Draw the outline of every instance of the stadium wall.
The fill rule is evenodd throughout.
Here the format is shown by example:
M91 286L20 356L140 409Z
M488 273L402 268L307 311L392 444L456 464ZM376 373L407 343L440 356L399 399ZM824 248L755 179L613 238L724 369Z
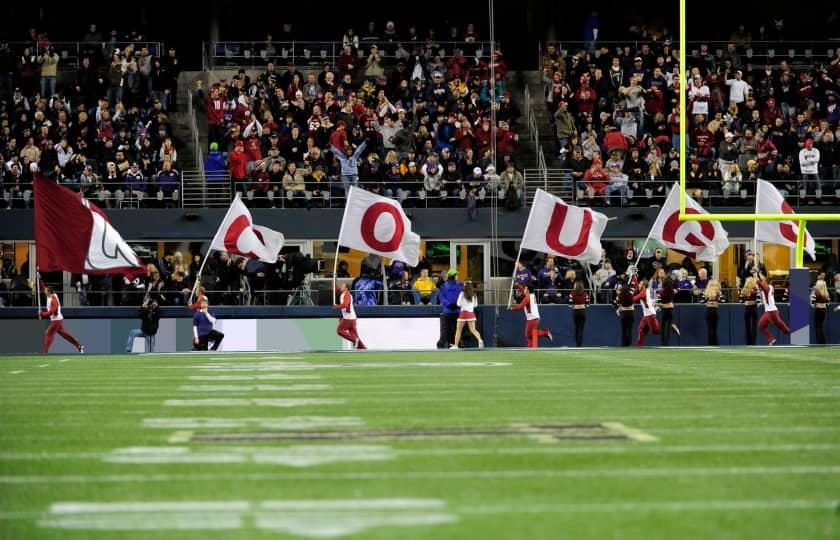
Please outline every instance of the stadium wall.
M348 347L336 334L336 311L327 307L284 307L250 308L220 307L213 310L219 317L219 329L227 335L222 350L267 351L335 350ZM438 338L439 321L437 307L378 307L358 307L360 335L372 349L433 349ZM89 353L113 354L124 352L129 331L140 326L133 308L64 308L66 328L85 344ZM36 353L40 350L47 322L33 318L33 308L6 308L0 311L0 354ZM487 344L493 343L494 327L498 324L498 345L518 348L524 345L524 315L504 310L496 317L494 306L480 306L478 312L479 328ZM185 308L164 308L156 345L157 352L177 352L192 350L192 320ZM584 346L620 346L619 321L612 306L598 305L588 307ZM672 336L671 343L675 346L706 346L705 308L700 305L676 305L673 320L681 327L682 336ZM555 336L552 344L542 339L541 346L571 347L574 343L571 309L567 306L542 305L542 327L549 327ZM719 341L722 346L744 345L743 306L733 304L720 306ZM840 313L829 312L825 330L829 343L840 343ZM75 350L58 337L52 351L56 354L75 354ZM783 320L789 320L788 305L782 304L780 310ZM661 337L651 335L646 342L650 345L658 345ZM778 344L789 344L788 336L781 336ZM766 340L759 333L758 344L764 344ZM816 342L812 322L811 343ZM637 308L636 323L641 319Z

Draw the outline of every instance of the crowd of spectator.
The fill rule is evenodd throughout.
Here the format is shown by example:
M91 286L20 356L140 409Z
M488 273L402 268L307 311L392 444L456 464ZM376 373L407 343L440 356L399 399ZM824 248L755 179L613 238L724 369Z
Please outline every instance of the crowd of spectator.
M541 65L547 108L556 134L556 155L561 167L570 170L576 198L581 204L610 205L615 194L622 204L658 205L663 201L671 184L679 179L679 95L681 79L678 59L670 41L640 41L638 46L598 46L595 42L586 48L564 50L551 43L546 46Z
M708 43L700 43L688 58L688 109L690 124L689 150L691 161L688 183L693 195L699 200L718 197L731 204L751 204L757 178L769 180L790 200L800 204L831 204L840 200L840 86L840 47L834 49L831 57L805 56L802 49L796 57L768 54L768 43L753 45L750 34L741 26L724 49L713 50ZM779 42L777 52L788 52L788 47Z
M383 34L374 34L371 28L360 40L350 30L345 34L343 49L335 64L325 64L322 69L302 72L290 61L280 70L271 61L253 81L243 69L229 81L223 78L206 89L199 81L198 92L207 111L210 152L205 168L211 181L219 170L229 170L234 190L243 194L249 205L268 207L342 207L349 185L359 185L375 193L394 198L407 206L456 206L474 209L493 197L500 197L512 206L520 206L524 182L512 161L518 138L515 129L521 111L505 89L507 67L500 50L493 51L488 59L474 43L479 39L471 24L463 35L455 27L450 38L459 43L447 51L432 38L420 39L415 30L401 37L395 23L389 21ZM496 119L497 156L492 155L493 115ZM386 68L382 55L387 53L393 61Z
M160 206L176 204L181 181L170 115L177 110L177 82L180 66L175 49L170 48L164 57L154 56L136 31L124 36L114 30L107 39L92 24L81 40L79 67L75 70L57 72L62 60L45 34L30 30L29 41L12 48L6 41L0 44L0 208L26 208L32 205L32 181L29 163L38 163L43 174L106 206Z

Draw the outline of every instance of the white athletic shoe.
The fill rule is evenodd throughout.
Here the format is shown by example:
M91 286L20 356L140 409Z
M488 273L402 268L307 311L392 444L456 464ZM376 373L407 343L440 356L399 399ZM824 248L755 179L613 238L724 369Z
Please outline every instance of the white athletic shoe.
M354 340L354 349L358 349L359 340L358 338Z
M768 343L768 346L774 346L776 344L777 340L775 338Z
M459 345L451 345L449 348L451 350L460 348L457 346Z
M481 349L485 348L484 347L484 342L481 340L479 340L478 343L478 347Z
M85 353L85 349L84 345L80 345L78 350L80 354L84 354Z
M671 327L675 333L679 336L681 335L679 327L675 324L671 324Z
M550 330L548 328L547 331L547 336L550 342L553 342L553 336Z

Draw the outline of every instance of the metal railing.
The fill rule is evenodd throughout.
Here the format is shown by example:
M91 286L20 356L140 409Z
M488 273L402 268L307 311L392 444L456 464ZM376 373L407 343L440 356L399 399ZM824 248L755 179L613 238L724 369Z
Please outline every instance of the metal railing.
M570 202L575 200L573 190L573 180L571 174L571 170L565 169L550 169L544 167L535 169L526 169L523 174L525 181L525 201L529 207L537 189L542 189L565 200Z
M607 54L622 54L624 47L629 47L633 55L642 49L642 45L646 44L654 48L659 48L665 41L660 39L656 42L649 40L602 41L600 40L594 42L574 41L557 40L550 43L556 46L557 52L561 54L565 59L579 51L589 52L597 59L603 54L601 48L605 46L608 50ZM543 56L546 52L546 47L547 43L541 41L538 45L538 58L537 62L538 70L543 70ZM672 59L678 63L678 57L679 41L675 40L671 42Z
M195 166L196 170L203 172L204 165L203 150L200 141L200 134L197 121L197 112L194 103L194 96L191 87L188 92L187 108L187 112L190 124L190 129L192 141L195 153Z
M840 45L840 41L820 40L799 40L795 41L753 41L735 48L744 63L761 64L766 62L775 63L783 59L802 64L810 64L830 60L834 57ZM709 53L719 61L723 59L727 53L727 45L732 42L726 40L708 41L692 41L687 42L687 53L689 64L692 58L699 58L701 44L707 44Z
M232 200L230 174L228 172L216 173L209 179L203 170L184 170L181 175L182 182L181 187L181 208L202 208L225 207L229 206Z
M81 64L82 58L98 54L107 60L109 56L113 54L114 49L124 50L127 45L133 45L135 50L135 57L138 56L141 48L147 47L151 56L162 57L165 51L163 43L158 41L124 42L50 42L48 45L53 47L60 58L58 65L59 70L77 69ZM29 48L31 53L35 56L40 56L46 49L47 45L30 42L9 42L9 46L15 55L22 54L25 49Z
M343 43L339 41L300 41L282 42L246 41L228 41L210 42L209 47L208 62L211 68L224 68L233 69L263 67L269 62L280 63L293 62L299 65L335 65L343 50ZM437 41L432 44L409 42L363 42L354 53L363 67L372 45L377 45L383 65L394 65L397 61L397 43L403 43L406 58L416 45L421 48L421 53L430 55L437 54L444 60L453 54L453 50L457 48L463 52L465 57L489 58L492 52L491 42Z

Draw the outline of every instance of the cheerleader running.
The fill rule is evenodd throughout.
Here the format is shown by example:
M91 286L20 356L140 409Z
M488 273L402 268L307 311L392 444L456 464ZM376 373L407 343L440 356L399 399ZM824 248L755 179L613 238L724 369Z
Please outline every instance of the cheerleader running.
M716 280L712 279L708 283L703 295L701 302L705 304L706 310L705 316L707 327L707 335L708 345L715 346L719 345L718 338L718 329L719 315L718 310L719 304L723 301L720 288L720 283Z
M355 349L361 350L366 349L357 332L357 319L353 305L352 295L349 289L348 284L344 283L341 290L340 303L333 306L337 309L340 309L341 316L337 330L338 335L352 343Z
M476 295L471 281L467 281L464 285L464 289L459 295L457 303L461 310L457 321L455 339L454 343L449 349L458 349L464 325L468 325L469 330L478 342L479 348L484 348L484 343L479 333L476 328L476 322L475 309L478 303Z
M828 305L830 301L825 280L817 280L811 300L814 307L814 316L816 340L817 344L826 344L826 339L824 331L824 326Z
M572 313L575 331L575 342L577 347L581 347L583 342L585 322L586 322L586 308L589 302L589 297L584 288L583 282L579 280L575 282L574 288L569 297L569 303L572 309Z
M669 346L670 338L672 331L680 336L680 329L673 321L673 315L674 305L673 300L674 296L673 283L670 277L666 276L662 279L662 284L657 293L662 316L661 325L662 330L661 337L661 346Z
M514 311L524 310L526 316L525 337L525 346L531 348L537 348L539 337L546 337L551 341L554 339L549 329L539 329L540 320L540 316L535 294L531 291L527 285L516 284L523 297L519 304L509 307Z
M772 346L778 341L768 328L771 322L785 334L789 336L790 332L788 327L780 317L775 301L773 292L775 288L766 282L766 276L759 273L756 278L756 283L759 289L761 301L764 306L765 311L758 323L758 329L767 336L768 345Z
M632 327L634 320L634 299L629 285L622 285L618 291L616 298L616 304L618 308L617 312L620 318L621 326L622 346L627 347L631 345L632 341Z
M757 309L757 304L758 290L755 278L751 276L746 279L743 287L740 292L740 300L744 305L745 345L756 345Z
M636 346L644 346L645 339L648 332L656 334L660 334L660 326L656 314L653 296L653 291L648 286L647 280L642 280L639 285L640 289L638 293L633 297L633 301L639 301L643 311L643 316L638 328Z

